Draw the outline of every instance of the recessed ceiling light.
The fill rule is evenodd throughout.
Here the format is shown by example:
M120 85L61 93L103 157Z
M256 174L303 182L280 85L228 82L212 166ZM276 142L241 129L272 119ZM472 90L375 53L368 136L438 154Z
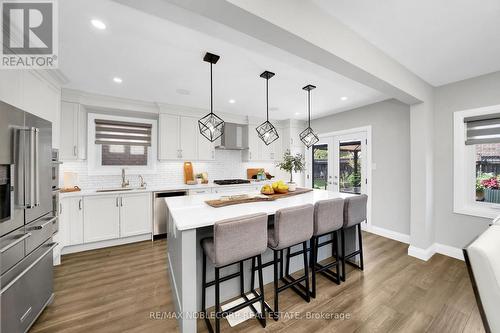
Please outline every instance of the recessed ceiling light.
M101 21L96 19L92 19L91 22L92 25L96 28L100 30L102 30L106 29L106 25Z
M295 112L296 117L297 116L302 114L299 112Z
M344 96L340 98L342 101L345 101L349 98L345 96Z
M121 83L124 81L119 77L114 77L113 80L115 83Z
M231 99L228 101L230 104L234 104L236 101L233 99Z
M190 91L186 89L178 88L180 89L176 89L176 92L181 95L190 95Z

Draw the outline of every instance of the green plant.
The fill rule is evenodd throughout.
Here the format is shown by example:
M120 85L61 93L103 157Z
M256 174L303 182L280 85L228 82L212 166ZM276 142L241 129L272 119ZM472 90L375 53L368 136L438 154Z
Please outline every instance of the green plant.
M293 172L303 172L306 166L304 156L298 152L295 156L291 154L290 150L286 150L283 156L283 160L275 165L282 170L290 173L290 182L293 182Z

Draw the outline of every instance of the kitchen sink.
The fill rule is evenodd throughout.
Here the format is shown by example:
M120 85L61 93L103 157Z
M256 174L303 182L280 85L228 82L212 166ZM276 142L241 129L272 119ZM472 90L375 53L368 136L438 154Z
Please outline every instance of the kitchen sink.
M124 188L106 189L102 189L96 190L97 193L112 192L128 191L135 190L144 190L147 188L143 187L145 188Z

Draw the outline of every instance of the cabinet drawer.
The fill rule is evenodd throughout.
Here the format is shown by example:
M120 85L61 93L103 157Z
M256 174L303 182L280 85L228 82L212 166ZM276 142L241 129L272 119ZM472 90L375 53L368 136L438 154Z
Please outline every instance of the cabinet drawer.
M25 253L25 241L32 235L25 232L25 228L23 227L11 233L0 238L0 269L2 274L8 270L17 263L24 257Z
M2 276L1 305L1 331L6 332L19 333L26 332L50 300L53 294L53 265L52 252L54 245L50 242L40 247L30 255L20 262L13 270L14 272L9 272L7 278Z
M26 253L28 254L31 252L48 239L52 237L52 236L57 230L58 217L50 215L50 216L43 217L25 226L27 232L29 232L32 236L26 239Z

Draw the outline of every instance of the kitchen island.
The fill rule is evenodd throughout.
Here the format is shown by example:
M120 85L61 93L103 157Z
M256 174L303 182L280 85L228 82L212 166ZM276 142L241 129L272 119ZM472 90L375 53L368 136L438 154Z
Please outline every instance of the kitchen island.
M260 212L264 212L269 215L274 215L277 210L309 203L313 204L321 200L335 198L345 198L353 195L350 194L320 190L315 190L303 194L283 198L273 201L256 202L216 208L211 207L204 202L206 201L220 198L220 194L205 194L201 195L166 198L169 214L169 221L167 249L168 268L176 311L182 315L178 316L180 332L191 333L197 331L197 321L196 316L201 306L201 293L202 253L199 240L212 235L214 222L222 220ZM220 293L222 302L239 295L239 282L237 278L224 283ZM290 272L292 273L303 268L301 255L290 259ZM207 289L206 303L209 308L214 305L214 287ZM326 246L320 249L318 257L320 260L331 256L331 246ZM250 263L246 262L245 267L245 290L248 291L250 283ZM348 250L356 245L356 237L350 232L346 238ZM273 279L272 268L264 269L264 283L270 283ZM222 270L222 276L236 272L239 267L235 265ZM214 271L213 266L209 264L207 268L208 280L213 280ZM264 263L272 259L272 251L268 250L263 257ZM254 194L259 192L250 192Z

